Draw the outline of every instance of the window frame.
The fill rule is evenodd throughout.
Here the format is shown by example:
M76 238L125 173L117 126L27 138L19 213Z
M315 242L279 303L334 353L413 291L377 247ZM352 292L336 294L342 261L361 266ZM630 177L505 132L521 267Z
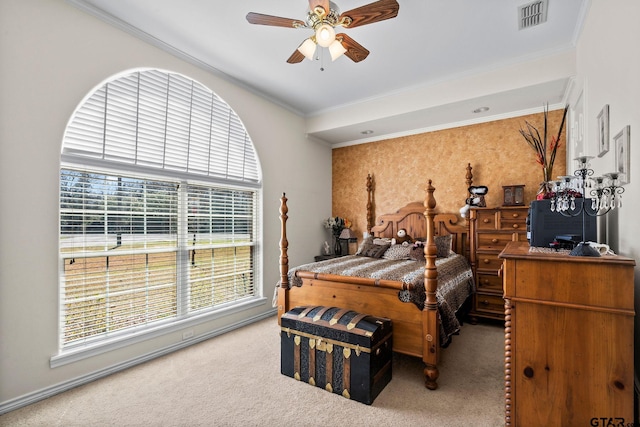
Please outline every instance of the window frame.
M237 189L243 191L249 191L254 194L253 237L253 296L244 299L215 305L211 307L181 314L178 306L178 317L154 322L148 325L132 327L112 333L105 337L64 345L64 330L63 307L64 259L59 248L59 293L58 306L59 328L58 334L59 344L58 354L51 357L50 364L52 368L70 363L147 340L171 334L239 312L263 305L266 301L263 292L262 259L262 200L263 196L260 163L255 154L255 164L258 180L247 180L229 179L214 174L206 175L173 169L162 169L147 165L126 163L112 159L100 158L71 150L66 150L63 142L60 164L60 172L64 169L84 170L93 173L117 176L137 177L143 179L167 181L179 183L178 199L185 198L189 187L194 185L215 188ZM176 250L178 262L176 266L177 271L184 270L189 261L188 246L179 244ZM179 223L184 222L184 229L178 232L184 234L188 214L186 201L182 200L179 204ZM183 347L207 338L190 336L186 333L181 341L171 347ZM105 82L116 80L121 76L146 70L133 70L115 76ZM179 277L176 284L178 294L185 291L179 288L181 281ZM79 109L95 90L93 91L79 104ZM249 138L249 143L254 150L253 145Z

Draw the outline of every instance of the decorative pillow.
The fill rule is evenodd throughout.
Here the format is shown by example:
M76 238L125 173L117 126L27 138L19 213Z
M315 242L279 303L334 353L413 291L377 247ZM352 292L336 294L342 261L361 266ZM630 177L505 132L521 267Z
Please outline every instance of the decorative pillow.
M371 235L367 237L363 239L363 240L360 244L356 253L356 255L360 255L364 246L368 244L373 244L373 239L375 238Z
M436 257L440 258L444 258L448 257L451 252L452 241L452 237L449 233L448 235L435 236L436 253ZM416 260L425 260L424 251L424 246L427 242L420 241L416 241L411 247L410 254L410 258Z
M375 258L381 258L384 253L389 247L391 245L377 245L372 243L363 245L362 251L357 255L364 256Z
M435 236L435 242L437 250L437 258L444 258L448 257L451 251L452 242L452 238L451 233L447 235Z
M391 245L392 240L391 238L387 238L375 237L373 239L373 244L380 245Z
M410 259L409 255L412 247L411 245L395 244L397 245L391 245L385 252L382 256L383 259L392 260L403 260Z
M412 259L418 261L425 261L424 249L424 245L411 245L410 247L409 245L410 251L410 255L409 253L410 259Z

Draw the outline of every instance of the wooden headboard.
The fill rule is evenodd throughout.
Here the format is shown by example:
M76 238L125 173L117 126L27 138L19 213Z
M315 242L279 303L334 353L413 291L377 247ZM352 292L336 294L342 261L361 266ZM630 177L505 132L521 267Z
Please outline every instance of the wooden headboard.
M423 202L411 202L393 213L380 215L377 219L375 225L371 228L371 232L374 236L378 237L395 238L399 229L405 229L408 235L415 239L425 239L427 235L426 227L425 212L425 207ZM437 214L434 219L435 227L435 235L441 235L452 234L452 248L456 253L464 255L468 258L468 234L469 230L468 225L455 214Z

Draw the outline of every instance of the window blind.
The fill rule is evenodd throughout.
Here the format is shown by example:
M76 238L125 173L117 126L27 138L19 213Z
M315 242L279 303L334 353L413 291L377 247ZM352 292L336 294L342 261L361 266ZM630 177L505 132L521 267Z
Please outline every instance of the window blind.
M144 325L177 315L178 187L176 183L101 174L66 169L61 171L60 208L60 250L63 267L61 316L64 344L99 336L105 336L125 328Z
M182 75L155 70L149 70L132 73L108 82L88 97L75 113L66 130L63 145L63 154L81 158L85 157L214 177L236 182L258 183L260 179L259 167L253 144L242 122L229 105L201 84Z
M60 184L61 332L62 348L93 343L116 335L139 331L147 326L178 321L187 317L256 296L257 217L260 174L254 147L240 119L227 104L202 85L184 76L155 70L130 73L110 81L90 94L71 119L64 135Z
M189 274L190 310L212 307L216 305L254 295L254 234L256 218L253 211L256 203L254 191L209 188L201 186L188 186L188 235L191 240L191 255L189 265Z

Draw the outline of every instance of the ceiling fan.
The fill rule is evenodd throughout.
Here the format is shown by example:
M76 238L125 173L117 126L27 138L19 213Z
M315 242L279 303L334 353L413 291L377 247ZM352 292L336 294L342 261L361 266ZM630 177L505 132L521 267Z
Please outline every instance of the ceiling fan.
M328 48L333 61L344 54L355 62L360 62L368 56L369 51L346 34L342 33L336 34L335 28L339 26L346 28L352 28L396 17L399 10L399 5L396 0L381 0L341 13L336 4L328 0L309 0L309 10L305 20L292 19L251 12L247 14L246 18L249 23L254 24L292 28L308 28L314 30L314 34L303 42L286 61L291 64L301 62L305 57L313 61L317 45Z

